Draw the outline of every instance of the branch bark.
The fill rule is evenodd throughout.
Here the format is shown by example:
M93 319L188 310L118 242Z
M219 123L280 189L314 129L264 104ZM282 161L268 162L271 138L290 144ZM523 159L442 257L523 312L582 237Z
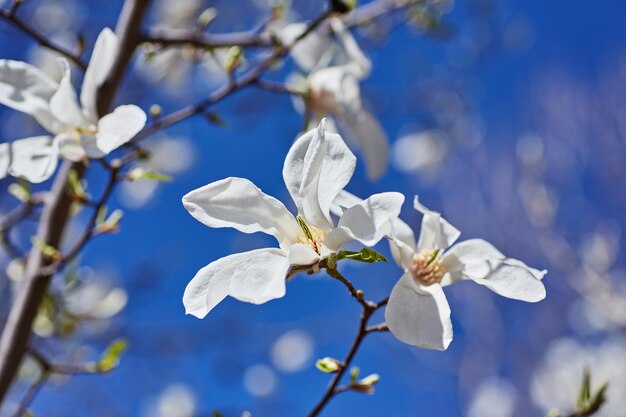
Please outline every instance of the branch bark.
M51 263L40 251L33 249L29 256L24 282L19 290L0 338L0 404L2 403L16 375L25 354L33 321L36 316L41 302L47 290L53 274L45 268ZM144 14L149 4L149 0L126 0L116 27L116 32L120 39L120 48L112 69L106 81L99 90L98 108L104 114L110 107L139 39L140 29ZM66 184L70 171L75 170L81 177L86 167L81 163L73 163L65 161L56 177L49 197L44 206L40 220L37 238L53 247L58 248L70 215L70 208L72 200L66 191Z

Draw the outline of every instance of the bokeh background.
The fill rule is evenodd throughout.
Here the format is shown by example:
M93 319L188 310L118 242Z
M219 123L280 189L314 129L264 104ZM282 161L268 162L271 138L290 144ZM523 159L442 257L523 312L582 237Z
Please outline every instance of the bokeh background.
M543 416L552 408L573 409L584 366L590 366L594 382L610 381L605 417L626 416L626 254L621 240L626 220L626 3L622 1L544 0L457 0L446 5L441 25L433 34L395 15L354 33L373 63L372 75L361 85L366 106L378 117L390 138L392 158L388 172L378 182L367 181L360 153L355 175L347 190L363 196L382 191L400 191L410 199L415 194L462 231L462 238L486 238L504 253L549 272L545 280L548 297L535 305L504 299L468 281L447 289L456 336L447 352L430 352L401 344L389 334L371 335L354 363L364 372L382 375L373 397L350 392L337 397L327 408L324 416L455 416L486 417ZM253 416L303 416L321 396L329 378L314 368L315 359L325 356L343 357L356 331L359 309L340 284L323 275L301 276L289 283L287 297L257 306L226 299L204 321L185 315L181 299L186 284L199 268L227 254L274 244L268 237L206 228L185 212L179 198L190 190L228 176L245 177L284 202L290 201L281 177L283 158L304 122L288 96L248 89L213 108L224 122L221 127L198 117L162 132L145 142L154 152L148 166L173 176L172 183L132 183L119 188L110 206L124 210L121 233L93 240L74 271L82 284L68 295L67 308L91 318L63 337L54 320L38 319L36 343L52 358L67 361L94 359L114 338L125 337L131 345L118 370L109 375L53 379L36 398L32 408L41 416L116 416L177 417L208 416L216 409L228 417L250 411ZM156 102L167 112L203 98L224 79L213 60L194 61L192 53L178 50L148 62L139 54L117 100L148 108ZM102 27L114 26L122 1L29 0L19 12L56 41L71 46L80 32L90 46ZM268 16L268 1L158 1L153 8L148 25L183 29L207 7L216 7L219 13L209 30L219 32L254 28ZM383 299L402 273L393 263L363 266L345 261L341 270L372 299ZM0 21L0 57L28 61L55 73L55 57ZM0 142L28 136L38 128L25 117L3 107L0 111ZM5 318L15 284L7 258L1 253L0 318ZM326 2L295 0L289 19L310 19L319 14ZM6 191L11 178L0 183L0 212L7 211L17 203ZM36 227L31 220L14 231L14 237L26 246ZM33 376L28 362L11 398L17 400ZM401 216L417 230L420 218L407 202ZM288 62L268 77L280 81L294 69ZM96 194L100 183L96 168L87 179ZM64 293L64 277L57 277L56 291Z

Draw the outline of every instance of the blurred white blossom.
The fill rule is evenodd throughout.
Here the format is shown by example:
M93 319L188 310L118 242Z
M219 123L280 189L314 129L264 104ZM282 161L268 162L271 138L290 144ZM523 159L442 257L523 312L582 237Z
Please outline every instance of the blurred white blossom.
M575 408L584 370L587 366L591 370L592 386L598 387L608 380L607 402L596 416L601 417L610 417L621 416L626 408L626 366L626 340L622 337L614 337L597 344L582 344L574 339L568 338L559 339L551 343L545 354L542 366L536 370L531 382L531 392L534 403L546 412L552 409L557 408L563 411L570 411Z
M196 397L191 388L184 384L180 383L176 383L169 386L156 398L151 401L145 409L143 415L146 417L192 417L196 415L197 403Z
M272 362L277 369L283 372L288 373L296 372L302 370L309 364L314 348L314 342L310 335L301 330L293 330L285 333L278 338L274 343L271 350L271 356Z
M275 391L278 381L275 373L268 365L258 364L248 367L244 374L243 379L244 389L252 395L256 397L265 397L270 395Z
M415 171L426 174L430 173L437 170L445 159L448 152L448 148L444 134L442 131L435 130L406 134L397 139L393 145L392 160L396 168L403 172L410 173Z
M492 377L481 382L475 390L468 409L467 417L512 417L515 410L517 393L515 387L508 381L504 379L496 377Z

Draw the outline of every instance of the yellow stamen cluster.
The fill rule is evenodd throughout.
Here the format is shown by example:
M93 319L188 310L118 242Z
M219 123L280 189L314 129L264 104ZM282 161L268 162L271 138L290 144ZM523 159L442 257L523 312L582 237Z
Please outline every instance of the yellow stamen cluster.
M439 255L440 250L426 250L414 255L412 265L410 270L415 281L420 284L428 286L436 283L440 283L446 272L445 267Z
M307 224L302 217L298 216L298 221L303 232L298 237L300 243L306 244L312 248L315 252L319 254L324 240L328 232L320 229L314 226Z

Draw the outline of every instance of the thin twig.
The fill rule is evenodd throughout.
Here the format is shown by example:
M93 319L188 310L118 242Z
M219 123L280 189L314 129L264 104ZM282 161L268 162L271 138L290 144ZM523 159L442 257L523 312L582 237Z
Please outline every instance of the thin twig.
M87 65L81 60L80 53L74 52L50 41L47 37L24 21L16 16L17 7L21 2L14 2L12 7L7 11L4 10L0 11L0 18L10 23L23 32L27 34L42 46L58 53L75 63L81 70L86 71Z
M346 390L343 389L338 389L338 385L350 365L368 332L367 331L367 322L376 310L375 306L371 307L363 307L359 323L358 331L354 340L340 368L333 376L330 383L327 388L322 397L309 414L308 417L313 417L318 416L332 398L337 394Z
M231 94L240 90L254 83L279 59L287 54L293 46L305 37L329 17L334 13L331 11L326 11L308 25L306 29L291 43L277 48L254 68L238 79L232 81L217 89L207 98L195 104L187 106L179 110L158 119L152 124L135 136L134 141L138 141L152 134L158 130L174 125L193 116L201 114L206 111L207 107L216 104Z
M33 322L53 275L46 274L45 267L51 263L39 250L31 250L28 261L26 275L11 308L0 339L0 402L1 404L16 375L25 353ZM98 108L101 114L106 114L101 110L109 108L137 44L136 41L149 0L125 0L116 29L120 42L120 48L105 82L100 88L98 94ZM84 163L74 163L66 161L57 174L49 198L44 206L40 220L37 238L51 247L58 248L63 233L70 217L71 198L66 191L66 186L70 173L74 170L81 177L85 167Z
M381 324L370 326L366 328L366 332L368 333L379 332L388 332L389 330L389 328L387 324L385 323L381 323Z
M356 289L350 281L346 278L335 268L327 268L326 270L328 275L336 279L344 284L348 290L351 296L355 298L362 306L366 310L374 309L377 307L373 303L364 299L364 295L362 291Z

